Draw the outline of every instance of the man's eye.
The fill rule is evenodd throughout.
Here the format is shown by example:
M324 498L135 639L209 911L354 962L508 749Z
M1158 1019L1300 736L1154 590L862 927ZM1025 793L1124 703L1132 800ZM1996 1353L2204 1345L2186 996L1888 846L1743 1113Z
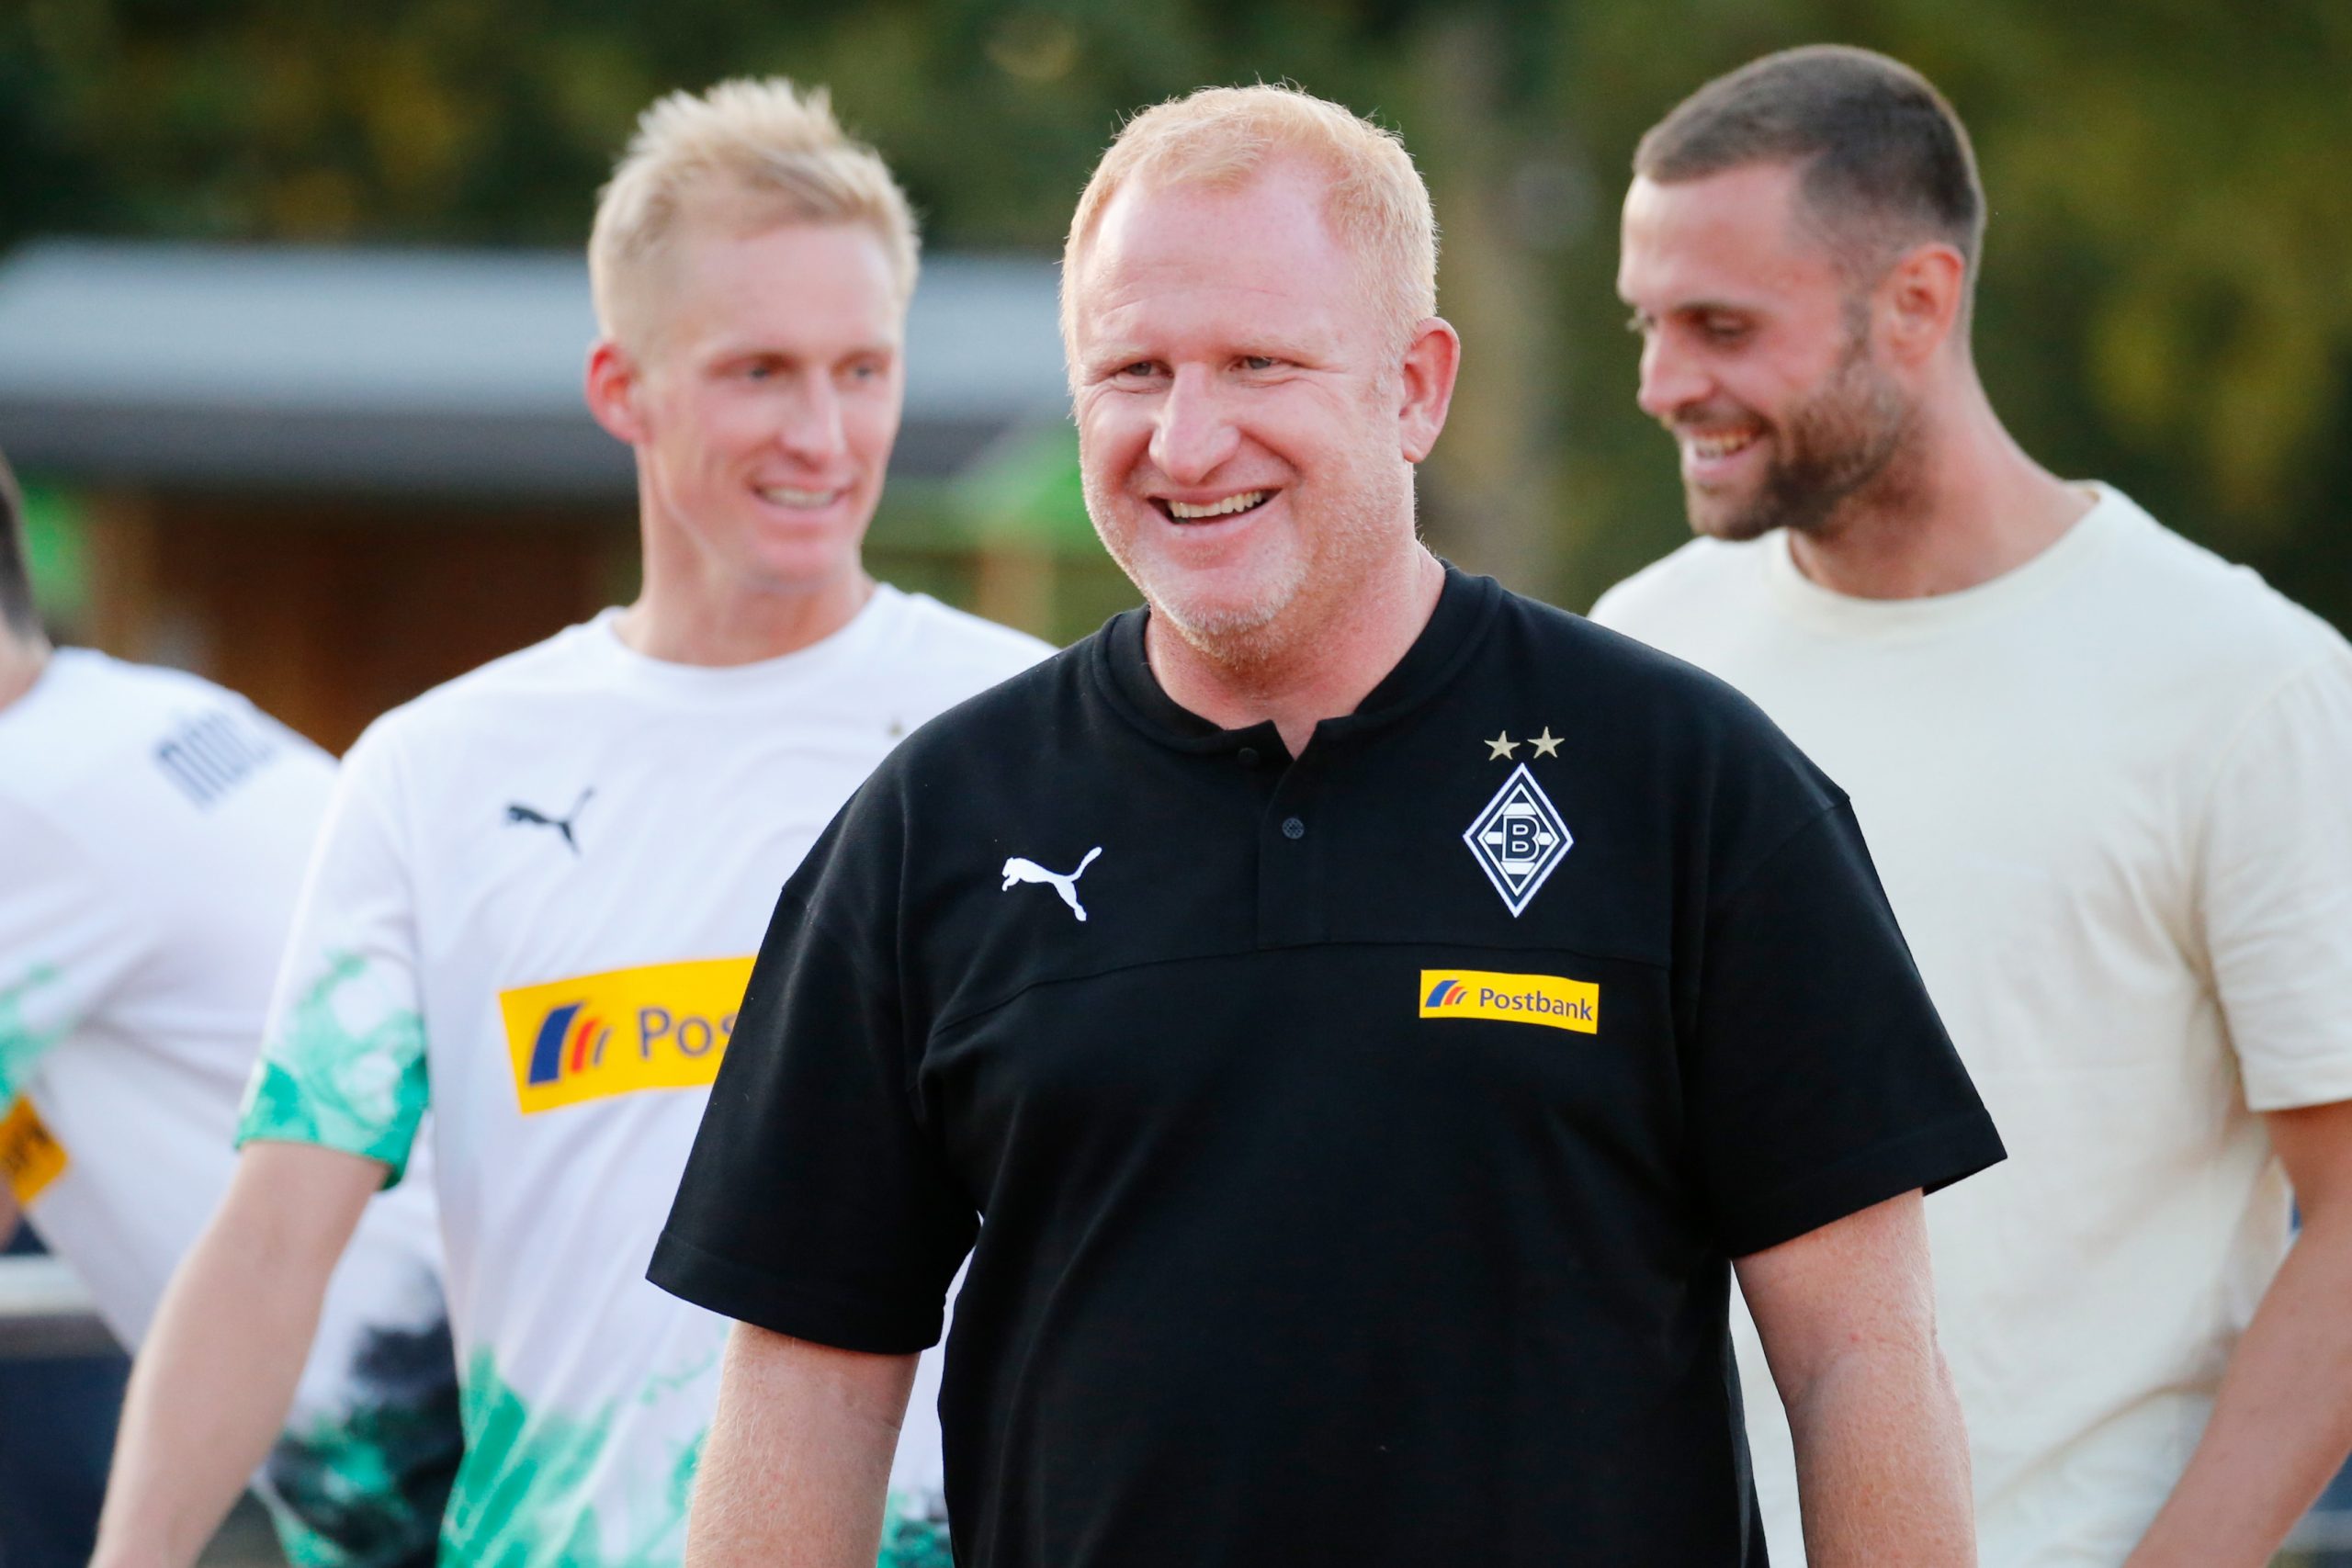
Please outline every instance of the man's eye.
M1243 356L1240 362L1243 368L1254 372L1269 370L1278 367L1282 362L1273 356L1260 355Z
M1709 319L1702 322L1701 331L1710 341L1719 344L1733 344L1747 335L1748 326L1744 321L1715 319Z

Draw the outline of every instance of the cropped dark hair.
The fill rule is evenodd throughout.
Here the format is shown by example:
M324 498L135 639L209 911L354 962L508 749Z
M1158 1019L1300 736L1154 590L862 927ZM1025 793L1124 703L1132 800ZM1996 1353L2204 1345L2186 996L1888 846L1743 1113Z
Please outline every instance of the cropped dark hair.
M24 509L21 492L4 456L0 456L0 627L18 637L36 636L42 630L32 595L23 521Z
M1984 197L1967 132L1945 98L1919 73L1892 58L1857 48L1817 44L1770 54L1702 86L1645 134L1634 155L1634 173L1660 185L1697 179L1755 163L1800 164L1799 192L1810 217L1852 273L1873 276L1900 250L1929 237L1951 243L1965 261L1967 292L1973 295L1984 221Z

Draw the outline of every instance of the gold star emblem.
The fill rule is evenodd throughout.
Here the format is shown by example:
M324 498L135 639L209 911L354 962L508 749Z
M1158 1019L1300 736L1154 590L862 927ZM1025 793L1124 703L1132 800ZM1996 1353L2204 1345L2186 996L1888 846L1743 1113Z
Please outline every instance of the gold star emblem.
M1532 756L1539 758L1556 756L1563 739L1552 737L1547 725L1541 735L1533 739L1532 743L1535 749Z
M1497 739L1483 741L1489 749L1489 760L1512 760L1517 747L1522 743L1510 740L1506 732L1499 732Z

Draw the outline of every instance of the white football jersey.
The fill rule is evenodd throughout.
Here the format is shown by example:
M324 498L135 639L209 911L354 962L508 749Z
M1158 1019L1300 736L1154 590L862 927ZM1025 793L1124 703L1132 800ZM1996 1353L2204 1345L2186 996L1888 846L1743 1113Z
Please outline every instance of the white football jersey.
M300 915L243 1124L244 1137L316 1142L403 1166L428 1105L464 1390L468 1449L445 1527L444 1560L531 1568L638 1568L680 1562L690 1482L714 1404L727 1322L660 1291L644 1278L779 888L819 833L899 737L938 712L1025 667L1048 650L1034 639L885 586L843 629L808 649L745 667L686 667L638 655L616 634L615 611L459 679L378 721L349 753ZM892 1529L921 1533L940 1505L934 1369L926 1367L894 1472Z

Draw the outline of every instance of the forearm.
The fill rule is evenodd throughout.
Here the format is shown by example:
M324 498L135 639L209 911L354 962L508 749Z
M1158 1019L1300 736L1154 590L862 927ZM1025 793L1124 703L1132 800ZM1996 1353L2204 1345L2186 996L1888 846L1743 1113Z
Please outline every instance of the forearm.
M690 1520L686 1568L871 1568L877 1555L888 1476L915 1358L865 1355L811 1344L740 1325L729 1340L716 1416L700 1466Z
M266 1454L280 1430L315 1332L326 1284L350 1225L330 1226L331 1242L299 1224L288 1224L274 1193L242 1164L227 1201L177 1269L132 1368L92 1568L184 1568L194 1562Z
M1861 1568L1900 1562L1909 1568L1973 1568L1976 1562L1969 1464L1962 1418L1942 1359L1931 1342L1856 1345L1831 1362L1787 1404L1796 1460L1806 1556L1813 1568Z
M1922 1196L1915 1190L1846 1216L1796 1238L1736 1260L1738 1274L1788 1415L1794 1446L1806 1552L1813 1568L1973 1568L1975 1558L1969 1461L1959 1404L1937 1345Z
M2126 1568L2261 1568L2352 1448L2352 1216L2339 1210L2309 1221L2233 1356L2208 1425L2188 1468Z

